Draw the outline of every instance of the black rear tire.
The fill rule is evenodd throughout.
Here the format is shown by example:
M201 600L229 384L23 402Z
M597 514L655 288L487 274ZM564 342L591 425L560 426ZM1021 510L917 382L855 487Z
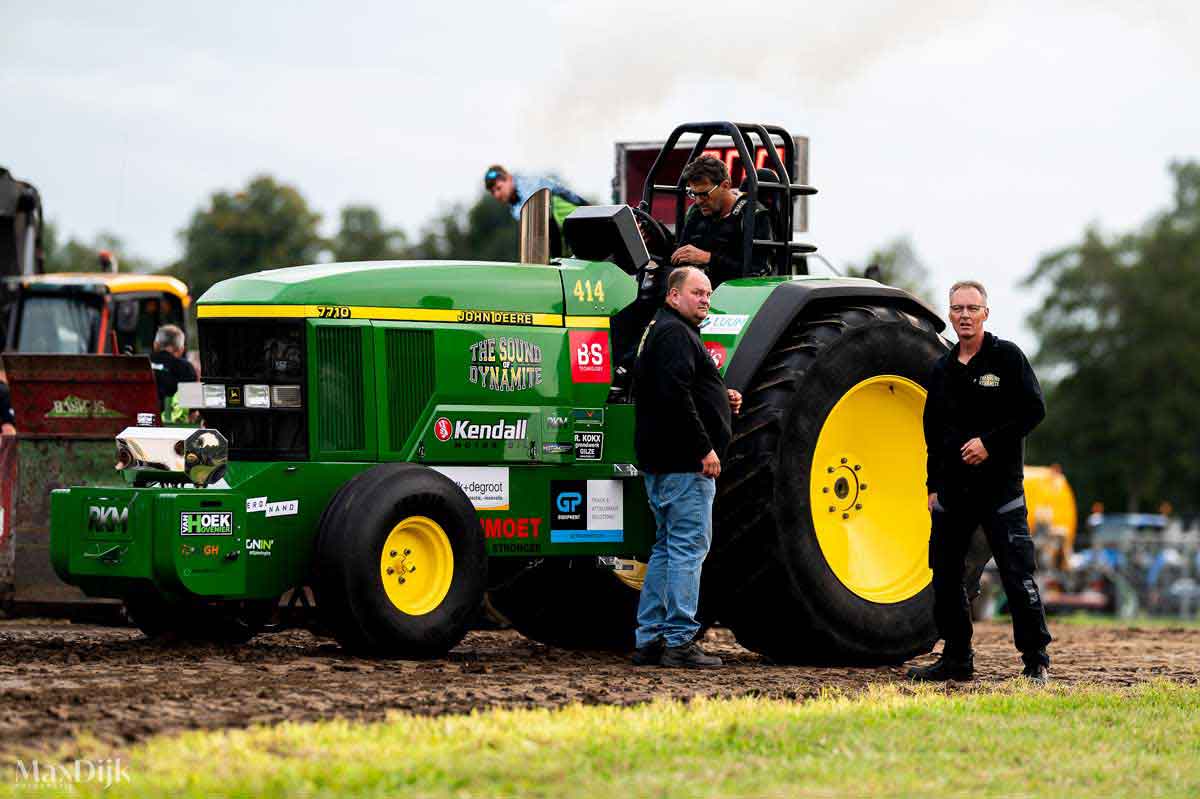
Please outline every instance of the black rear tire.
M499 585L489 591L489 602L524 636L544 644L579 650L629 651L633 648L639 592L624 583L609 569L599 566L594 558L550 558L535 564L516 562L504 565L511 574L494 576Z
M453 482L430 468L410 463L381 464L354 477L337 493L323 515L317 545L313 587L321 620L344 648L357 653L396 657L426 658L443 655L463 638L479 611L487 578L487 557L477 515L468 499ZM420 564L423 570L449 569L449 581L445 593L431 608L411 607L408 613L390 597L380 568L385 546L398 525L415 518L433 521L437 535L443 535L453 559L428 558ZM388 579L400 580L403 570Z
M829 565L818 540L809 494L814 453L823 424L838 400L863 381L881 375L897 375L927 387L933 365L946 349L932 322L891 308L865 305L833 309L796 325L776 345L745 392L742 414L734 419L734 435L724 463L714 510L714 545L704 567L702 592L719 621L731 628L741 645L780 661L815 663L896 663L930 650L936 638L930 583L905 600L890 602L870 602L845 586ZM923 512L923 496L914 496L916 512ZM924 448L918 456L923 473Z

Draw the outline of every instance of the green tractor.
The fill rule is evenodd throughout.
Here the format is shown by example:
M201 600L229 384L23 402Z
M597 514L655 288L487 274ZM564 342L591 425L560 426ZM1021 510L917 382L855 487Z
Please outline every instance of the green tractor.
M522 213L522 263L392 262L313 265L262 272L219 282L197 304L203 381L197 398L207 430L126 429L117 441L128 488L68 488L53 492L51 554L56 573L91 596L120 598L145 633L246 639L262 628L284 594L311 587L320 626L351 651L398 657L437 657L458 643L488 605L530 638L567 647L630 647L639 574L655 532L633 450L633 407L618 368L663 282L627 206L580 208L562 227L575 258L548 259L549 213L543 198L534 197ZM730 385L745 395L718 486L712 550L704 567L702 615L729 628L744 646L783 662L896 662L929 650L936 636L932 617L921 415L931 365L945 349L938 316L911 295L870 280L806 275L811 246L791 241L793 198L816 192L806 185L762 180L749 169L747 192L773 197L775 241L745 240L746 250L769 248L776 275L728 281L716 289L702 338ZM749 165L755 140L779 177L792 139L782 128L704 122L677 127L662 149L668 154L684 134L696 136L693 158L715 137L727 137ZM660 184L662 154L647 178L641 215L653 241L670 235L645 214L656 193L674 194L679 219L686 205L681 182Z

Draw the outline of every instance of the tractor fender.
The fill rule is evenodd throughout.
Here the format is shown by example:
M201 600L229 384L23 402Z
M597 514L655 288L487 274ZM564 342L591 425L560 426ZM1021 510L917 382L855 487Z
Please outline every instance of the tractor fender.
M893 308L931 321L940 334L946 323L926 304L904 290L863 279L846 278L816 281L800 280L781 282L770 292L750 321L731 358L725 377L726 386L742 391L749 385L758 369L782 335L802 316L822 307L837 306L864 302Z

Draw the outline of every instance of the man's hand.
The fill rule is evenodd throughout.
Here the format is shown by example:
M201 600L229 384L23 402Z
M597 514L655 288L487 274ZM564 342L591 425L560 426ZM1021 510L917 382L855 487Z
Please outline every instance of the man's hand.
M719 476L721 469L720 461L714 450L710 450L708 454L702 459L702 475L715 479Z
M931 514L934 510L937 503L938 505L938 496L936 492L928 494L928 509Z
M16 436L16 430L14 426L10 423L4 423L0 425L0 435Z
M730 405L733 415L739 415L742 404L742 395L737 390L731 389L727 389L727 391Z
M961 449L961 454L964 462L970 465L976 465L983 462L988 458L989 454L979 436L969 440Z
M671 257L671 263L675 265L704 265L709 263L711 258L711 254L692 245L685 245L675 250Z

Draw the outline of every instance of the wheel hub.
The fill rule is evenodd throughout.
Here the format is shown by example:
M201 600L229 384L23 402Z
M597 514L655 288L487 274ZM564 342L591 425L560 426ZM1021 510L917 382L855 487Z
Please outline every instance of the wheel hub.
M449 591L454 569L453 554L448 535L438 523L426 517L412 516L403 520L392 529L384 543L380 557L380 578L390 602L399 610L409 615L421 615L431 612L440 604Z
M878 603L897 603L917 594L931 581L927 553L929 519L924 502L925 450L921 419L926 393L920 385L901 376L885 375L864 380L847 391L825 418L814 452L810 480L812 517L819 544L829 566L846 588L863 598Z

